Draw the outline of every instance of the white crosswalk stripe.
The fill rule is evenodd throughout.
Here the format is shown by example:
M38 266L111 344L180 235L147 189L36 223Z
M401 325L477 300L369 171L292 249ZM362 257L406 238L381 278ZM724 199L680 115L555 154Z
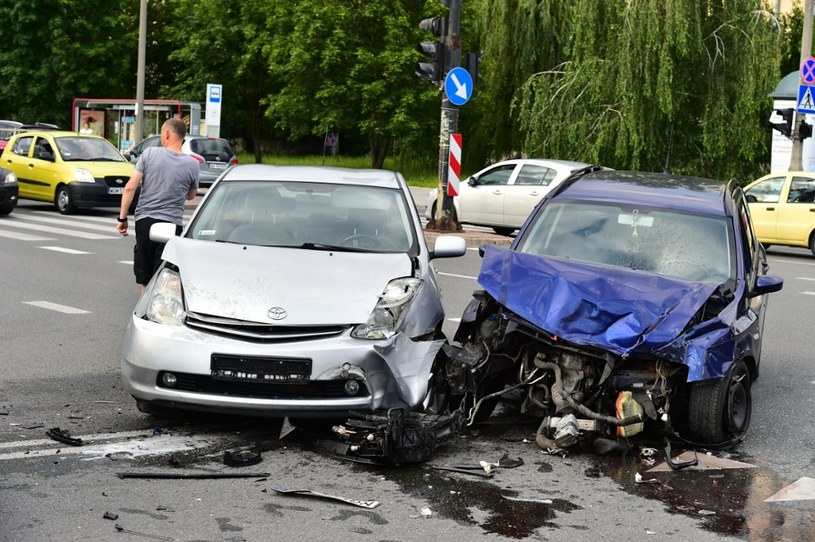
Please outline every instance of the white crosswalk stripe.
M61 215L55 212L40 210L31 210L18 208L11 214L0 219L0 238L11 239L27 242L57 241L59 237L78 238L89 240L103 240L120 239L115 230L116 224L114 216ZM134 221L131 216L128 232L131 237L135 237ZM185 224L190 220L193 209L185 211L184 220Z

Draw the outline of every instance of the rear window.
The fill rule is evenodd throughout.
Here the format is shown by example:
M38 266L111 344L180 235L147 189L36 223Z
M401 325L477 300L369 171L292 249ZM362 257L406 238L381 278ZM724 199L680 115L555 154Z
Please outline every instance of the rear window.
M227 141L222 139L190 139L190 151L201 156L207 161L222 161L227 162L234 156L233 152Z

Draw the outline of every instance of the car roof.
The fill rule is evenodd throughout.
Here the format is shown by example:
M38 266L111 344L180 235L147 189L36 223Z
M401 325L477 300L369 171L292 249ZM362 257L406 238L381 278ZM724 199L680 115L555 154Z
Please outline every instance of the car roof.
M661 208L697 214L725 216L727 212L725 206L725 195L728 190L728 183L717 180L699 177L659 173L605 170L589 173L572 182L561 185L554 196L555 199L565 199L611 203L636 204L656 208Z
M517 159L513 159L503 160L492 164L487 168L491 168L498 165L509 164L516 164L520 163L529 164L534 164L550 166L560 166L573 169L580 169L588 166L591 164L575 161L556 159L519 158Z
M356 169L336 167L306 166L280 166L265 164L247 164L231 167L222 179L222 182L251 180L252 181L286 181L317 182L343 184L364 185L391 188L401 188L400 182L401 174L392 171L375 169Z
M77 132L61 130L27 130L16 134L17 137L24 136L46 136L46 135L58 138L61 137L76 137L100 139L105 139L98 135L90 134L84 134Z

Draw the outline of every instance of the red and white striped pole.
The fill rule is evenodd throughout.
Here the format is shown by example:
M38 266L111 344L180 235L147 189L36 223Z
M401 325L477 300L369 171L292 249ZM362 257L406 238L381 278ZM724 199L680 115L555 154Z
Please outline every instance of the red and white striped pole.
M447 196L456 196L459 194L461 167L462 134L450 134L448 173Z

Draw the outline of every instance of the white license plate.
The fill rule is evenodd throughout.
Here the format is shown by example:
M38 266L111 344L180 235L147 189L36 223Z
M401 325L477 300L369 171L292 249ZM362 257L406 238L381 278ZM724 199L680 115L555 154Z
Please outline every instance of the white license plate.
M107 193L111 195L119 195L123 194L123 187L108 187L107 189Z
M225 163L210 162L208 165L211 169L225 169L228 165Z

